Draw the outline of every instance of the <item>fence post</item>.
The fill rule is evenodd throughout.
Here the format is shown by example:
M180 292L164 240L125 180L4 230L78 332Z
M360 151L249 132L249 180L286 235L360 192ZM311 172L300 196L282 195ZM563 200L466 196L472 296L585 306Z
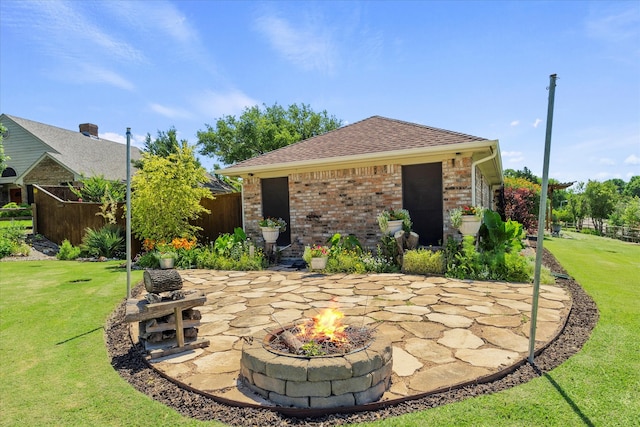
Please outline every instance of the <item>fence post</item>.
M38 232L37 221L37 206L35 202L31 204L32 216L32 233L34 236L39 233Z

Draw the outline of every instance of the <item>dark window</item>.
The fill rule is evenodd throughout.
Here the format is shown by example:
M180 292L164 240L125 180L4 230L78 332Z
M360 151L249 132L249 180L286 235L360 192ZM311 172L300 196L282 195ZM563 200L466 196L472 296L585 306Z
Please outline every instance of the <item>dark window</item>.
M5 177L13 177L17 176L16 170L10 167L7 167L3 172L2 170L2 175L0 175L4 178Z

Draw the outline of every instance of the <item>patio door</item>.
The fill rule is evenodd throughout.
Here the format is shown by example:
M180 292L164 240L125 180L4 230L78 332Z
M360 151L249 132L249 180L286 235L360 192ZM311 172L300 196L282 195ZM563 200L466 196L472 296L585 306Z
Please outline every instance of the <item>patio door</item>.
M442 166L441 162L402 166L403 207L409 211L413 224L413 229L419 236L419 245L430 245L437 246L443 244L443 217Z
M280 233L277 242L277 246L285 246L291 244L291 232L290 221L289 202L288 177L282 177L280 178L269 178L261 180L262 198L262 212L264 218L268 217L281 218L285 220L287 224L287 230Z

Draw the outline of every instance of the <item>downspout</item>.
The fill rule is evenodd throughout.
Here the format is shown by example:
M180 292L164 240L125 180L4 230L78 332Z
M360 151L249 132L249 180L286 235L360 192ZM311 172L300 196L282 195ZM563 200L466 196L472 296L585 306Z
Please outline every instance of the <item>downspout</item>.
M490 147L492 154L486 157L476 161L472 163L471 168L472 177L471 175L472 198L471 206L476 206L476 173L475 175L477 165L483 163L492 159L497 156L498 151Z

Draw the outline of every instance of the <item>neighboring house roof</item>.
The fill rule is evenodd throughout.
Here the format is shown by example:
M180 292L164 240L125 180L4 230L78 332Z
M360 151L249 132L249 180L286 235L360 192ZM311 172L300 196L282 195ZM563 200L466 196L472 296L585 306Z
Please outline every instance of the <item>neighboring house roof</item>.
M3 123L7 127L7 119L13 122L42 144L42 153L39 157L28 169L21 171L18 180L45 158L49 157L77 175L92 176L97 176L101 175L110 180L126 180L126 145L100 138L87 136L77 131L73 131L6 114L0 116ZM138 160L141 154L139 149L131 146L131 160ZM14 141L9 140L5 142L5 147ZM10 138L17 137L11 134Z
M209 189L213 194L221 194L232 193L238 191L234 187L229 184L221 179L217 176L208 173L206 174L208 181L204 185L204 187Z
M401 164L411 164L411 159L416 159L420 156L462 152L479 153L484 152L491 153L499 149L497 141L408 122L378 116L374 116L366 119L241 162L220 171L224 175L247 175L251 173L269 172L273 173L277 171L325 166L337 167L342 164L346 165L356 162L373 162L382 160L386 163L397 161ZM501 170L499 154L496 166ZM501 172L498 173L497 181L501 180Z

